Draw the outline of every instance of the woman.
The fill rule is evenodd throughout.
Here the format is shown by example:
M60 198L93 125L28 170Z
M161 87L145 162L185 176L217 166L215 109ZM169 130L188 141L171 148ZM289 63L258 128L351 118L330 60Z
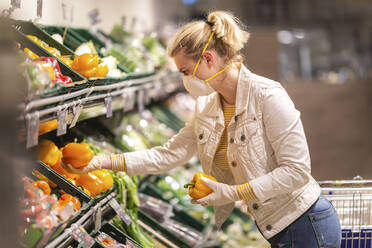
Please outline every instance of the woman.
M340 225L336 212L330 202L320 194L320 187L310 174L310 158L307 143L299 113L283 87L278 83L252 73L242 64L239 53L250 36L242 27L237 19L227 12L217 11L209 14L208 21L197 21L189 23L182 28L168 48L169 54L174 60L180 72L184 74L184 86L193 96L198 96L193 120L163 146L147 150L109 156L96 156L89 165L81 170L77 170L68 165L70 170L76 173L82 173L101 168L127 172L129 175L165 173L175 167L183 165L198 151L204 172L215 177L218 183L205 178L204 182L215 192L199 200L192 200L192 203L215 207L216 226L220 227L232 211L235 201L246 200L249 214L254 218L261 232L273 247L338 247L340 243Z

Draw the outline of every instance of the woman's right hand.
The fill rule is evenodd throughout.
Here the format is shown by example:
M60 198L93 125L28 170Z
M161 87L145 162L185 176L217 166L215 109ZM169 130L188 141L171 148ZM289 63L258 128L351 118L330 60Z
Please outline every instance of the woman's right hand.
M110 169L112 168L111 161L111 157L107 155L102 155L98 156L94 156L87 166L80 168L79 169L75 168L70 164L64 164L62 161L62 167L66 170L71 173L80 174L85 174L92 171L97 170L106 169Z

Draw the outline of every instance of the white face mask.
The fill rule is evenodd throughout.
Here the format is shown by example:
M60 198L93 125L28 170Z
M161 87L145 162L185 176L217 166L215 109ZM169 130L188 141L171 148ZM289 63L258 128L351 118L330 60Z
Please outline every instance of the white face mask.
M195 97L202 96L206 96L214 92L214 89L207 83L203 83L205 82L195 77L193 77L190 75L188 76L183 76L183 83L185 88L191 95Z

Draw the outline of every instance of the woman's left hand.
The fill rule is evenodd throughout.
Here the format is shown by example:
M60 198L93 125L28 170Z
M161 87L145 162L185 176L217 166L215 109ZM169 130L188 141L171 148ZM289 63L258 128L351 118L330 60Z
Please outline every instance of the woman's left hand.
M207 178L202 177L201 180L209 187L214 191L205 197L197 200L193 199L191 201L192 204L199 204L203 206L218 206L223 205L240 200L237 190L235 185L230 185L213 181Z

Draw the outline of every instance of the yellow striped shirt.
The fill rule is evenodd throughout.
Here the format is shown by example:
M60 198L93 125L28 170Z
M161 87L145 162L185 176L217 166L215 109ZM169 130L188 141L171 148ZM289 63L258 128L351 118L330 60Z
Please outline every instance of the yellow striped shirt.
M225 127L215 154L214 160L216 165L224 169L229 169L229 166L227 158L227 147L228 145L227 128L229 124L235 113L235 105L228 104L221 96L222 100L221 101L221 105L223 110L224 118L224 123Z
M225 128L221 137L220 142L217 148L214 159L216 165L224 169L229 169L229 164L227 158L227 149L228 143L227 128L231 120L234 116L235 112L235 105L228 104L221 96L221 104L223 111ZM251 186L249 182L248 183L237 185L236 188L240 199L245 200L257 200L257 198L253 191Z

